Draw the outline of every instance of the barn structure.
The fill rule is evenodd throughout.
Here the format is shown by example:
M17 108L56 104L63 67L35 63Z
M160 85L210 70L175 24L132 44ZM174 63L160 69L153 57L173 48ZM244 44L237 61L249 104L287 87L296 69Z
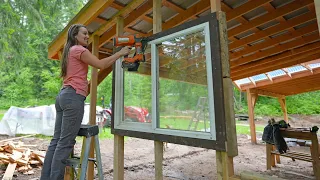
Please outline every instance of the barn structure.
M86 25L91 35L89 48L93 54L100 58L107 57L113 53L112 38L116 36L134 34L144 38L155 34L201 18L214 13L219 25L217 44L220 52L219 57L221 66L218 70L221 74L221 79L223 86L224 123L222 127L225 128L223 140L227 143L223 149L217 148L218 179L227 179L233 175L233 157L237 155L237 147L233 108L232 89L232 81L240 89L248 92L250 122L253 144L255 140L253 109L257 95L273 96L278 98L286 115L285 96L319 89L319 71L317 62L312 62L320 57L320 42L318 26L320 1L316 0L211 0L90 0L48 46L48 58L58 60L67 36L67 31L70 25L77 23ZM90 123L95 125L95 112L97 97L97 87L110 73L114 69L110 68L99 71L93 68L90 82L91 104ZM114 175L115 179L123 179L123 135L115 134L115 150ZM197 60L187 57L178 68L188 70L189 75L200 76L204 69L200 69ZM162 149L163 145L161 140L155 140L156 179L162 179L162 162L163 154ZM159 66L159 77L170 78L170 65L172 59L161 59ZM137 72L138 74L151 75L152 69L152 58L148 58L146 62L141 64ZM298 66L305 70L300 73L291 73L290 66ZM93 165L91 164L88 170L89 179L93 178ZM280 77L273 75L281 73L286 75ZM190 82L187 78L183 80ZM150 53L145 56L150 57ZM297 86L297 82L302 84ZM174 79L180 81L183 79Z

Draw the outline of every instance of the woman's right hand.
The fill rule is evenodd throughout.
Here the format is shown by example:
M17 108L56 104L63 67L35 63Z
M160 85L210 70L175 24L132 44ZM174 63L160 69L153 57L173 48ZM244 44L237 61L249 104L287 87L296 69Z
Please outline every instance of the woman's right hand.
M118 52L120 56L124 56L129 54L130 53L130 49L129 46L125 46L127 47L124 47Z

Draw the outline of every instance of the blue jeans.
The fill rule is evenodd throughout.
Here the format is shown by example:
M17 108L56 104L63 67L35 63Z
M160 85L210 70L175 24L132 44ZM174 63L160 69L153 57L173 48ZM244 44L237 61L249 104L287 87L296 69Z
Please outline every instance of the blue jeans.
M55 123L54 134L47 151L44 162L40 180L64 180L64 175L66 163L66 160L69 156L76 142L75 139L78 133L83 118L84 112L84 105L85 97L76 93L75 89L69 86L65 86L67 87L62 88L57 97L55 105L56 111L56 118Z

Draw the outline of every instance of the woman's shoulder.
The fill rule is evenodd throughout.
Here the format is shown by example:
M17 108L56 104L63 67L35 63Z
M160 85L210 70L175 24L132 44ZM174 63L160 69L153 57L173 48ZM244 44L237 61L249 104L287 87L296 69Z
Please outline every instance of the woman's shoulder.
M86 48L80 45L75 45L71 47L70 50L71 51L85 50L86 50Z

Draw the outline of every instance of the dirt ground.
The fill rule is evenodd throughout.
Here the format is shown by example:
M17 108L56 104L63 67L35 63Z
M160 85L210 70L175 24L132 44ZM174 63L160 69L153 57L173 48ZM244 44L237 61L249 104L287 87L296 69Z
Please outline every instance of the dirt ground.
M252 145L248 135L237 135L239 155L234 158L234 164L235 174L239 175L244 171L253 171L281 178L288 179L303 180L314 179L312 167L312 163L297 160L293 161L289 158L281 157L281 163L271 170L266 171L266 162L265 145L261 140L261 134L257 134L258 141L258 145ZM164 153L163 172L165 180L208 180L216 179L216 166L215 151L206 149L173 144L169 143L167 148ZM154 179L154 148L153 141L134 138L125 138L125 175L125 179L132 180L147 180ZM100 148L102 153L103 169L105 180L113 179L113 139L100 140ZM291 116L291 124L295 127L310 127L310 125L319 125L319 116L309 117ZM26 138L22 140L24 143L37 144L37 150L45 150L50 140L34 138ZM16 172L13 179L26 180L35 180L39 179L41 169L34 169L35 174L31 175L25 175ZM289 147L292 150L307 152L309 147ZM0 169L0 180L6 168L3 165ZM77 143L75 151L80 153L81 143ZM265 124L265 121L258 118L256 124ZM0 136L1 140L9 137L4 136ZM305 119L304 123L299 119Z

